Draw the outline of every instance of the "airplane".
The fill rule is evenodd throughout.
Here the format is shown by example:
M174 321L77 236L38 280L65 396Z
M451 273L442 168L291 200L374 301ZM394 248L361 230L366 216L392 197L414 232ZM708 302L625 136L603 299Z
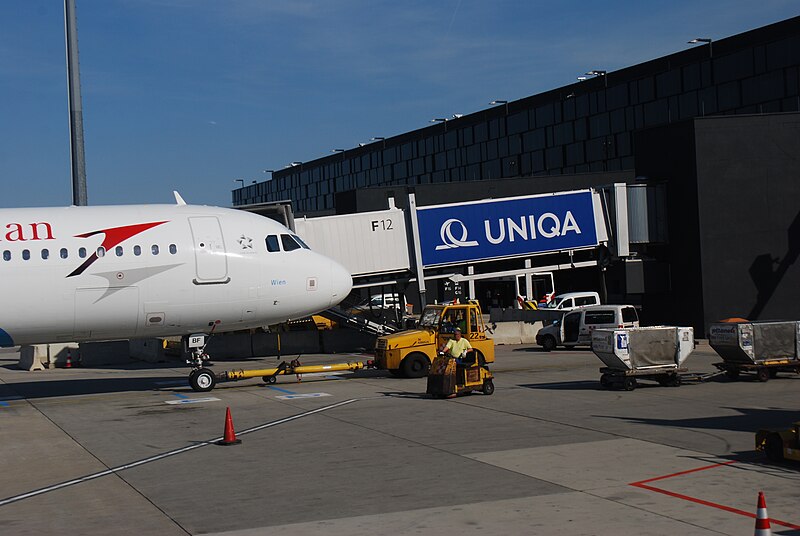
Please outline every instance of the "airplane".
M240 330L272 325L314 314L340 303L352 289L352 275L338 263L310 249L296 234L272 219L239 210L188 204L174 191L176 204L0 209L0 347L49 343L159 337Z

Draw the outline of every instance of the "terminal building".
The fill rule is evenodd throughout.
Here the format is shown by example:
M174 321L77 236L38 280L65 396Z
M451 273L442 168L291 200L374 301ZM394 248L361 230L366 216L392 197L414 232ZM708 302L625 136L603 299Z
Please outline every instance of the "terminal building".
M705 39L692 48L616 71L595 71L589 79L391 137L274 172L269 180L233 190L233 206L253 211L291 201L291 224L301 233L320 235L324 226L352 229L345 236L310 239L311 247L342 249L342 243L355 241L349 255L363 258L353 277L366 293L401 291L414 306L461 296L476 298L486 307L512 307L520 295L534 300L549 292L597 290L607 301L640 305L643 322L691 325L703 334L710 322L729 317L756 319L796 318L800 299L800 146L800 16L713 42ZM397 230L400 218L403 235L367 246L371 222L389 219ZM581 231L585 221L595 224L592 239L569 243L568 211ZM481 233L498 240L501 222L507 235L498 250L467 246ZM362 214L363 231L354 230L335 218ZM367 267L369 257L382 259L384 265ZM425 218L438 213L444 220Z

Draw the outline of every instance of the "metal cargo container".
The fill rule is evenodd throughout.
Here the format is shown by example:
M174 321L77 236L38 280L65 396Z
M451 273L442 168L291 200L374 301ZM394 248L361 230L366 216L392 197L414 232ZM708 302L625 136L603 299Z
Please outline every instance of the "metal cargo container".
M592 350L609 369L620 371L654 369L660 368L673 370L682 365L694 349L694 339L693 328L689 327L656 326L618 329L597 329L592 334Z
M748 365L765 364L770 361L800 361L800 321L772 321L764 322L717 323L711 325L709 335L709 343L727 364L741 364Z

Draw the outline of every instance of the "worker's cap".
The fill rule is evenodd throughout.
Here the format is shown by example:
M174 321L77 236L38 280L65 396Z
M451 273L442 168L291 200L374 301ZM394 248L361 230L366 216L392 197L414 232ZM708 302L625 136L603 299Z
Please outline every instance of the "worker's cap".
M457 327L454 329L454 333L455 332L461 333L462 332L461 328Z

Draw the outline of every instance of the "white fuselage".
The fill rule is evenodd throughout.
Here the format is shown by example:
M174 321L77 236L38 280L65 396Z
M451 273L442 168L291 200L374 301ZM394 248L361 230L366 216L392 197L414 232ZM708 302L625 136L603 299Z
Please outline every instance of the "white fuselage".
M268 218L232 209L177 204L159 205L0 209L0 346L44 343L178 335L208 331L215 322L219 332L270 325L316 313L342 301L352 289L352 277L341 265L304 247L287 228Z

